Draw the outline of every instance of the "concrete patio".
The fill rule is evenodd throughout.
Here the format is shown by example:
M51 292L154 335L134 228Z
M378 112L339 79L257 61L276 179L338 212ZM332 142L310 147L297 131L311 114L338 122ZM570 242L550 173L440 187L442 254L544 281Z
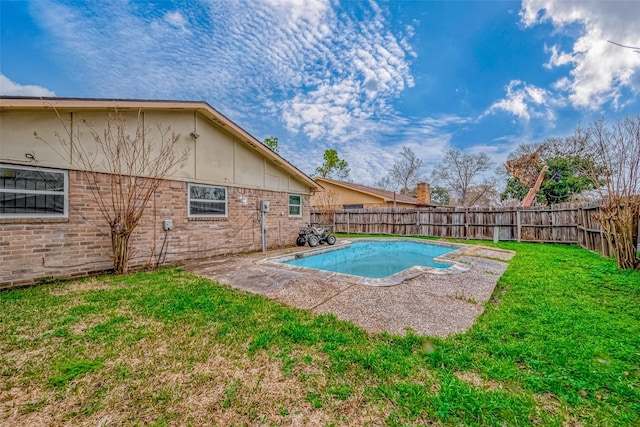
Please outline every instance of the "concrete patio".
M183 267L187 270L235 288L258 294L294 307L311 310L317 313L331 313L344 320L348 320L368 331L375 333L385 331L395 334L405 334L408 328L421 335L444 337L452 334L461 333L469 329L484 309L484 303L489 300L498 281L514 252L474 245L464 245L461 249L449 255L449 259L466 266L451 273L444 274L425 271L394 286L367 286L356 278L339 274L298 268L292 269L263 261L267 258L311 250L307 247L292 247L260 253L219 257L184 263ZM346 240L340 239L339 243L345 244Z

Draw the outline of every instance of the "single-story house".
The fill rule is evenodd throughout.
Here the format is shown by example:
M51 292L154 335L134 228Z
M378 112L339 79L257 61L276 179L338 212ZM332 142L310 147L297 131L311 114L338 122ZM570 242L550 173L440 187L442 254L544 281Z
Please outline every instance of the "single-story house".
M317 209L324 209L328 210L341 209L386 208L415 208L428 206L430 202L430 189L429 184L421 183L417 185L417 198L406 196L396 192L343 181L320 177L316 177L315 181L324 189L311 195L311 207Z
M219 255L260 250L263 246L261 211L265 209L266 247L292 246L300 228L309 223L310 195L319 188L314 181L236 124L205 102L9 97L0 97L0 288L50 278L69 277L110 270L112 266L110 230L90 190L109 195L109 181L89 182L71 151L80 147L89 152L96 146L92 136L82 125L89 123L98 133L107 128L109 114L116 113L126 120L127 129L135 134L137 123L144 121L143 136L153 142L162 140L162 129L167 127L178 136L177 144L187 155L186 160L163 180L151 199L132 237L135 254L129 265L135 268Z

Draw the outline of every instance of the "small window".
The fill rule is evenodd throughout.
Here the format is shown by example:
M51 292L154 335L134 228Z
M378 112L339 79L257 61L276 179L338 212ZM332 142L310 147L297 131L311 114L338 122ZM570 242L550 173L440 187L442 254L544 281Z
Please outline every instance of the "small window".
M289 216L294 216L298 217L302 216L302 197L303 196L299 195L290 194L289 197Z
M67 217L68 176L66 171L20 166L0 165L0 217Z
M346 204L348 205L343 205L343 209L346 210L350 210L363 209L363 204Z
M227 217L227 189L224 187L217 187L213 186L189 184L189 217Z

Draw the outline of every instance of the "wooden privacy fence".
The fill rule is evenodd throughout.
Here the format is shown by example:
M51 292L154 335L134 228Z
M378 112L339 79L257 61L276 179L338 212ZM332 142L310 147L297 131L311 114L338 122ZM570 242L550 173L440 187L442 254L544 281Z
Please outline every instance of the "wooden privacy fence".
M593 218L592 214L600 209L597 205L581 205L567 204L559 206L523 208L455 208L445 207L414 209L403 209L381 208L351 210L311 211L311 225L331 225L336 232L361 234L379 234L412 235L449 238L491 240L533 242L577 244L608 257L612 252L598 224Z
M609 244L598 222L593 218L593 214L600 213L600 206L596 204L594 205L584 205L579 208L579 223L577 227L578 233L578 244L582 247L599 253L606 257L614 255L614 250ZM635 224L635 229L638 230L638 223ZM637 239L637 235L634 237Z

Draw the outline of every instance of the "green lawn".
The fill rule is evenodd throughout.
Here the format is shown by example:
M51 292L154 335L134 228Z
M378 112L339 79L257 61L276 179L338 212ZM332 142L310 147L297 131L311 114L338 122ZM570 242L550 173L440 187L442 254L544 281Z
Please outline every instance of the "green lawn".
M415 336L371 335L331 316L318 316L228 288L176 269L118 277L108 276L0 292L0 424L183 425L566 425L640 425L640 276L637 271L617 271L615 263L573 246L500 243L499 247L517 251L481 318L468 333L444 339Z

